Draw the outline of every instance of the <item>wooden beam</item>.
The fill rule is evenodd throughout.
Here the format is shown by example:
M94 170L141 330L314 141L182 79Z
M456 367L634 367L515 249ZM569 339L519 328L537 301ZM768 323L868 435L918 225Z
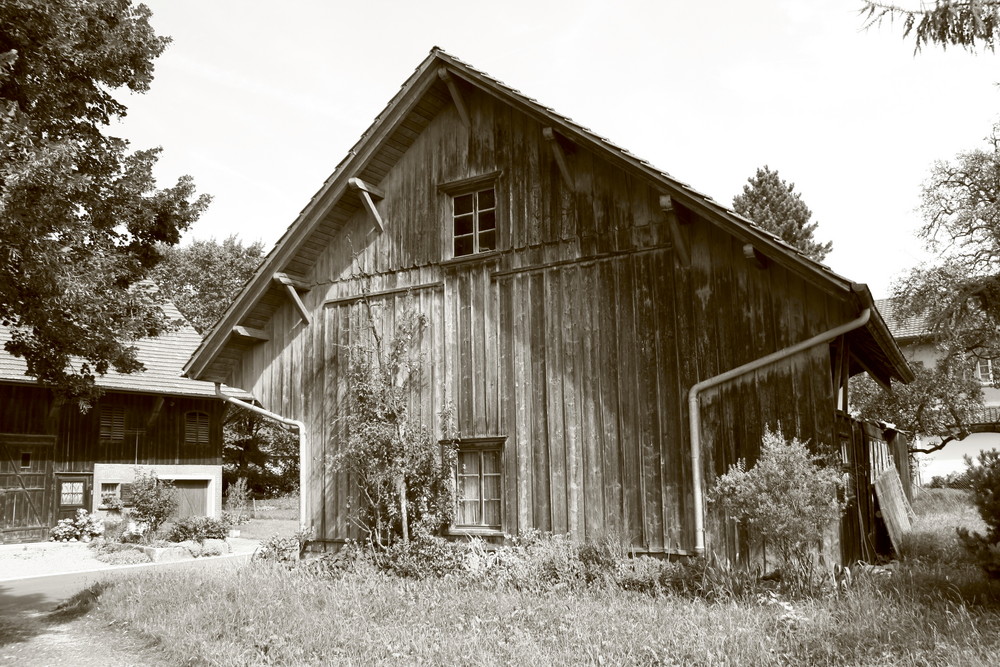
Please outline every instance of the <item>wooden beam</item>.
M441 80L445 82L460 117L461 121L467 128L471 126L469 115L462 96L453 77L446 66L438 69L438 75Z
M351 178L349 181L349 186L358 192L363 205L368 211L375 225L381 233L385 231L384 224L372 198L373 194L380 198L384 198L384 192L366 184L358 178Z
M767 268L768 264L768 258L764 255L751 244L745 244L743 247L743 252L744 256L752 265L761 270Z
M672 239L676 257L682 266L690 266L690 255L687 243L681 231L678 219L671 196L667 195L661 195L659 199L660 205L662 210L665 214Z
M301 318L306 325L310 324L310 318L309 313L298 294L295 284L285 273L274 273L273 280L275 283L283 286L299 313Z
M234 326L232 330L233 334L239 337L261 342L270 340L270 336L263 330L250 327L238 326Z
M542 131L544 137L549 144L565 184L571 191L575 191L575 183L567 163L565 153L554 130L550 127L544 127Z

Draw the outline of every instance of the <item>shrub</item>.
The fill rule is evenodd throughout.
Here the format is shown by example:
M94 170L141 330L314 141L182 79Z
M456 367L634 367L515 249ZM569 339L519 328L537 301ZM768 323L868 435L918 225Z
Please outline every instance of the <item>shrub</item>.
M845 487L845 476L834 468L819 464L819 458L811 454L804 443L795 438L786 441L780 433L767 429L763 437L759 461L748 471L742 458L724 475L718 478L710 494L710 501L720 506L736 522L748 527L752 540L763 540L776 548L782 567L782 581L797 592L806 592L815 582L813 567L813 551L830 525L840 517L844 509L843 494Z
M247 523L250 519L250 510L251 500L246 478L240 477L236 482L230 485L227 490L225 507L226 511L226 515L233 526L237 526Z
M202 542L207 538L216 539L225 539L228 534L229 526L224 520L203 516L191 516L176 521L172 526L167 538L170 542L181 542L190 540Z
M464 570L464 546L437 536L422 535L407 543L398 542L376 556L376 562L386 571L402 578L423 579L433 577L441 577L451 574L455 574Z
M116 551L100 552L96 555L96 560L112 565L127 565L147 563L150 562L150 558L143 552L137 549L130 548Z
M144 472L141 468L136 470L136 475L133 484L133 508L129 515L131 520L135 522L140 529L145 526L141 534L155 533L173 512L177 505L175 489L171 483L159 479L153 471Z
M972 499L986 527L985 535L962 528L957 529L960 539L972 557L990 578L1000 578L1000 451L994 449L989 451L981 451L978 457L978 465L967 455L965 459L968 469L965 474L972 492Z
M89 514L86 509L77 509L76 517L62 519L50 530L50 538L55 541L63 541L80 540L87 541L104 533L105 528L102 520L98 517Z
M311 536L311 530L299 530L291 537L272 536L263 541L253 555L252 560L259 560L276 562L288 565L294 565L300 560L304 550L305 544Z

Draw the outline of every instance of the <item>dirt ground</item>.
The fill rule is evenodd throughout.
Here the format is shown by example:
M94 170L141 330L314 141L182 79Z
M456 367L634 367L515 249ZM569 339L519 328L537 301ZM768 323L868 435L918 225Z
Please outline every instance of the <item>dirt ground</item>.
M15 665L19 667L43 667L63 665L77 667L132 667L138 665L154 667L165 667L176 663L166 659L156 643L122 628L110 627L97 621L86 613L86 609L76 609L66 612L21 614L16 617L0 617L0 665Z

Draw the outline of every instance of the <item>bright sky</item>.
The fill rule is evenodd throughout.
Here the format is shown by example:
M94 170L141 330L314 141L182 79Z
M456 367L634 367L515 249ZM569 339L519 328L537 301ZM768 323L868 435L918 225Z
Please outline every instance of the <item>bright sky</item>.
M886 296L892 277L918 261L919 188L933 162L979 146L1000 114L1000 56L931 48L916 56L897 25L862 32L861 0L637 0L560 2L507 0L501 3L447 0L339 2L324 0L145 0L154 12L153 27L175 40L158 62L151 93L129 99L130 114L119 132L140 148L162 145L161 186L186 173L215 201L186 239L238 235L246 242L261 239L270 248L409 75L435 45L577 121L728 206L757 167L767 164L794 184L820 224L816 237L835 242L827 263L849 279L868 283L876 297Z

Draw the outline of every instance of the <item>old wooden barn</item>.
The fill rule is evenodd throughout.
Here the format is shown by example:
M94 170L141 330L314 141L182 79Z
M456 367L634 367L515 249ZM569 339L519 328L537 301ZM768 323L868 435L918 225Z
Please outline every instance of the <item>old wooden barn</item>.
M737 555L741 542L724 520L707 509L704 492L712 478L741 457L755 458L763 428L770 424L849 457L834 418L845 404L848 376L867 371L886 384L912 375L864 287L839 276L669 175L439 49L433 50L296 219L185 368L191 378L226 383L252 393L267 409L303 423L303 522L328 544L358 535L348 514L349 480L329 470L329 459L343 440L346 355L366 316L360 298L365 291L386 330L411 302L430 323L419 343L428 365L413 406L428 426L438 430L441 408L453 404L460 441L459 508L454 533L498 536L534 527L587 539L624 534L639 553L688 554L710 550Z
M138 357L147 370L130 376L111 371L96 382L106 393L86 412L74 403L63 403L25 374L25 362L2 349L11 332L0 326L0 543L47 539L51 527L61 518L74 516L77 509L102 512L104 496L114 495L130 506L130 487L138 466L153 471L162 479L172 480L178 489L178 515L216 515L221 511L222 433L223 402L216 397L214 385L181 377L182 366L202 339L171 304L163 304L168 317L183 324L160 337L137 341Z

